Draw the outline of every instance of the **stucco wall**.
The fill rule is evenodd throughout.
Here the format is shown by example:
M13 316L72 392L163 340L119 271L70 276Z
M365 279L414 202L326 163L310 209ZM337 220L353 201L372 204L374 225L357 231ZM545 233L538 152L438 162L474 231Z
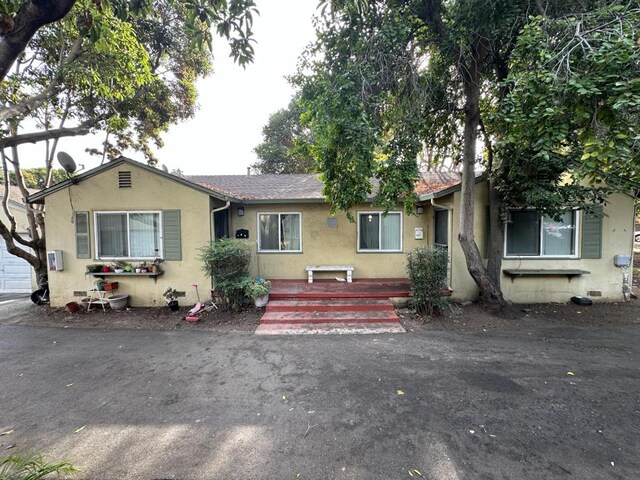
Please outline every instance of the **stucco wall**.
M542 276L518 277L512 281L510 276L503 274L501 278L501 285L505 299L517 303L556 302L565 302L575 295L589 296L595 301L618 301L622 299L622 271L613 265L613 257L617 254L631 255L633 248L633 199L625 195L612 195L604 208L604 216L602 224L602 259L581 259L582 212L579 213L578 240L578 259L502 258L502 269L582 269L591 272L570 280L565 276ZM460 228L460 192L456 192L437 201L442 204L455 207L449 216L454 220L450 225L450 257L451 285L454 291L453 298L457 300L472 300L477 298L477 288L467 270L463 252L457 239ZM486 228L485 209L488 202L487 183L479 183L476 190L476 204L475 237L481 252L485 251ZM600 292L602 296L593 296L590 292Z
M569 280L565 277L526 277L516 278L512 282L509 276L503 276L502 287L506 297L512 301L520 303L535 302L566 302L574 295L588 296L595 301L622 301L622 270L614 265L613 259L616 254L632 255L633 247L633 226L634 212L633 199L624 195L612 195L604 208L604 217L602 221L602 259L503 259L503 269L515 268L530 269L583 269L591 272ZM578 251L580 255L580 249L582 230L578 227ZM589 292L601 292L601 296L595 296Z
M336 214L337 228L328 228L329 209L327 204L257 205L245 205L245 215L239 218L235 207L231 214L231 234L238 229L248 229L249 239L256 253L252 273L268 278L289 279L306 279L305 267L309 265L349 265L354 267L354 278L395 278L406 277L405 266L405 253L418 245L428 244L426 227L424 240L414 240L414 227L425 227L426 214L407 216L402 212L403 232L403 253L371 253L357 252L357 225L349 221L344 213ZM257 214L268 212L300 212L302 220L302 253L257 253ZM359 211L381 211L366 205L353 209L354 218ZM341 273L314 274L314 278L335 277Z
M92 286L93 277L85 275L85 266L90 263L100 263L99 259L76 259L75 228L72 222L71 202L75 211L90 211L91 248L92 258L96 255L93 211L118 211L179 209L181 213L182 240L182 261L167 261L161 265L165 273L157 279L157 283L150 277L111 276L106 278L119 282L118 294L130 294L130 305L135 306L165 305L161 294L169 286L186 293L186 298L179 300L182 305L194 304L197 300L192 283L199 283L201 297L207 297L211 283L202 273L200 263L197 259L198 248L208 243L211 237L209 216L210 204L208 195L128 164L124 164L101 173L70 187L71 200L69 196L69 189L64 189L46 197L47 244L49 250L59 249L64 252L64 271L49 273L52 306L60 306L80 298L73 295L73 291L85 291ZM118 188L118 171L132 171L132 188Z

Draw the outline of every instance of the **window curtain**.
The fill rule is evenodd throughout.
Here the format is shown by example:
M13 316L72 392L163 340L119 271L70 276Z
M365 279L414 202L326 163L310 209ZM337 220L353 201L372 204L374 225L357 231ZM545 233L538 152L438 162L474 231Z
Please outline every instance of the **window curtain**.
M396 213L391 213L386 216L381 216L381 229L382 233L381 238L381 250L401 250L401 215Z
M281 250L293 250L295 251L300 250L300 229L299 214L280 214L281 234Z
M360 214L360 249L365 250L379 250L379 230L380 226L379 219L379 214L368 214Z
M529 210L530 211L511 211L511 220L507 225L507 230L506 255L531 256L538 256L540 253L540 220L538 212Z
M260 250L279 250L279 235L278 214L262 214L259 216L260 230L259 234Z
M131 251L129 256L138 258L153 257L159 255L159 246L160 242L159 235L159 215L154 213L131 213L129 216L130 242Z
M574 212L572 211L562 215L561 221L556 221L547 216L543 217L542 225L543 229L543 241L544 255L572 255L576 252L574 251L575 243L575 235Z
M127 221L126 214L97 214L98 232L98 257L125 257L129 256L127 250Z

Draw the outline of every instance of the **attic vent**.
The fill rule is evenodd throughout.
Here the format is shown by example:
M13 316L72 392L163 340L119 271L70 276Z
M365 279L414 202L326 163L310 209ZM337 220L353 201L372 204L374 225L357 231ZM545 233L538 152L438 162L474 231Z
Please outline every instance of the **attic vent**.
M119 188L130 188L132 187L132 183L131 172L129 171L119 171L118 174L118 184Z

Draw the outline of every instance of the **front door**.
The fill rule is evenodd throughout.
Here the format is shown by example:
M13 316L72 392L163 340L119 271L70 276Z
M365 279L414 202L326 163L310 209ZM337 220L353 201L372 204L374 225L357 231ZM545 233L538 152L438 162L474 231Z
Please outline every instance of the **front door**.
M214 239L217 240L223 238L229 238L229 208L221 211L214 213Z

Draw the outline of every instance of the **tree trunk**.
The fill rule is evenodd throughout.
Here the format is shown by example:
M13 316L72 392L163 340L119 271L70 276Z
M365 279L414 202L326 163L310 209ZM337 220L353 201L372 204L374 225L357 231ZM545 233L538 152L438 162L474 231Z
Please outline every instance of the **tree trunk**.
M458 237L465 256L468 271L478 287L479 291L479 301L483 306L492 310L501 310L507 305L499 286L493 280L483 263L481 254L475 241L474 232L475 173L476 147L477 134L480 118L479 102L480 98L479 67L479 61L475 57L470 68L461 67L465 97L464 120L463 166L461 188L460 221L460 231Z
M489 189L489 235L488 239L489 243L487 251L488 255L488 261L487 268L489 276L491 280L497 288L501 290L501 270L504 245L504 235L503 224L500 217L500 205L501 201L499 193L495 187L495 180L491 175L488 181Z

